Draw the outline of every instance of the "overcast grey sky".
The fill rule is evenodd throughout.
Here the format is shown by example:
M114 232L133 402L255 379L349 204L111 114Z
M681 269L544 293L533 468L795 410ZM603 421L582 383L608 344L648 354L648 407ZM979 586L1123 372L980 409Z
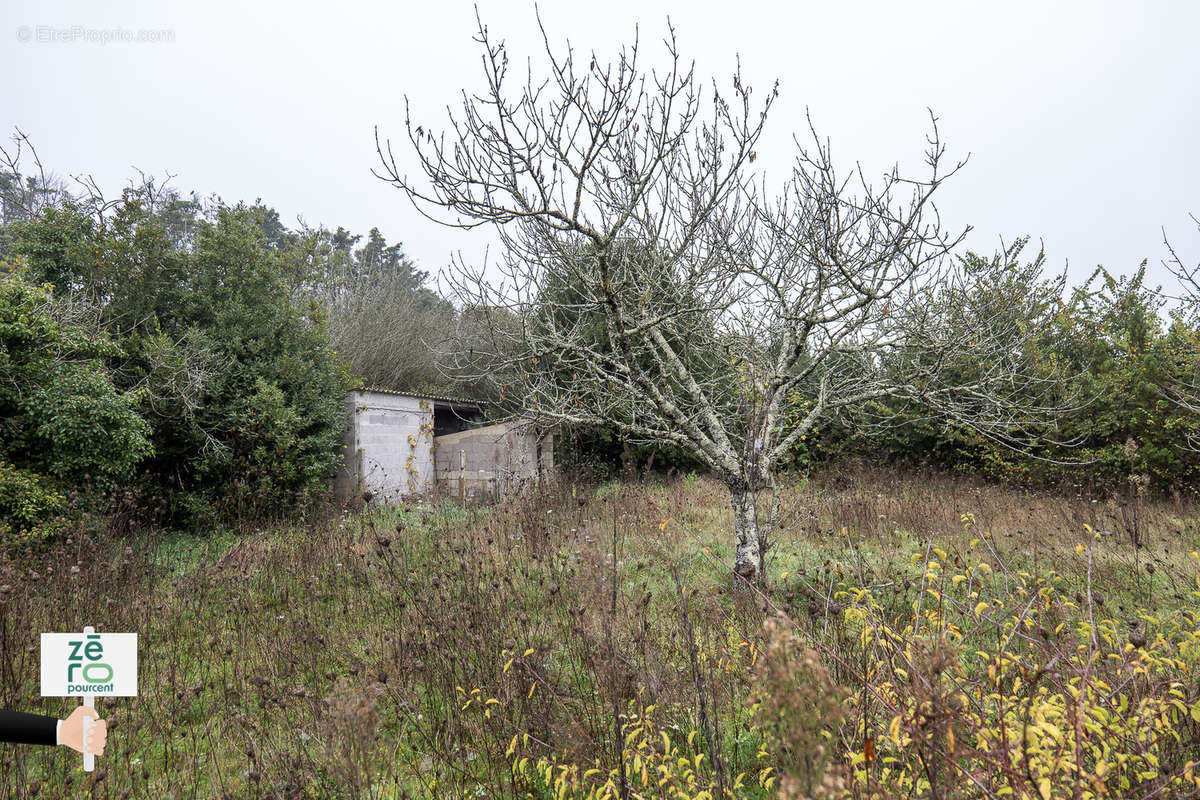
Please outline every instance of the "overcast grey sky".
M760 162L782 179L793 131L802 128L806 106L838 155L878 173L897 160L917 170L930 107L938 114L951 154L972 154L968 167L945 189L938 206L951 224L975 226L968 245L984 252L1023 233L1044 241L1051 264L1081 280L1099 263L1124 273L1148 257L1156 279L1164 281L1162 227L1187 254L1200 254L1200 237L1187 214L1200 214L1200 105L1196 102L1200 3L1187 0L1148 2L692 2L542 2L542 15L553 35L607 57L640 26L642 40L656 58L668 14L700 74L726 80L739 53L750 81L764 89L777 77L782 89ZM0 12L0 127L20 126L35 141L46 165L63 174L89 173L115 194L137 168L175 173L179 189L219 193L226 201L264 199L286 218L365 231L375 225L435 274L454 250L479 259L489 236L442 229L418 216L398 192L372 177L374 125L400 140L405 93L421 121L436 125L461 88L481 86L472 3L453 0L417 3L35 2L6 0ZM533 3L480 2L483 18L517 56L539 53ZM113 30L160 41L99 41Z

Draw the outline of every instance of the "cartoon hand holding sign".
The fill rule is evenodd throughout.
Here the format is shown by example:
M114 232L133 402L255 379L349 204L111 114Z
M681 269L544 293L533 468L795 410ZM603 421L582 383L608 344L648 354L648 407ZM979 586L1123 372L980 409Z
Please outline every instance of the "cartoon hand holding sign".
M91 707L80 706L65 720L37 714L0 710L0 741L19 744L47 745L52 746L62 744L83 753L85 749L102 756L106 740L106 724ZM91 718L86 745L84 741L83 727L85 718Z
M83 752L85 772L94 770L94 755L103 753L107 734L106 723L99 718L93 707L95 697L137 696L137 633L113 633L97 634L90 625L82 633L42 633L41 638L41 695L46 696L81 696L84 702L67 719L57 724L56 741Z

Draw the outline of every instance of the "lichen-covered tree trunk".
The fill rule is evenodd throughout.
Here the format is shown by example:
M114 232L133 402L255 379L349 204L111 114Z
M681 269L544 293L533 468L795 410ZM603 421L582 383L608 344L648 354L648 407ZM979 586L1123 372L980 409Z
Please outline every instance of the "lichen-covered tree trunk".
M734 571L737 576L749 583L757 581L759 577L761 560L760 555L760 542L754 502L754 494L743 479L729 481L735 538L735 560Z

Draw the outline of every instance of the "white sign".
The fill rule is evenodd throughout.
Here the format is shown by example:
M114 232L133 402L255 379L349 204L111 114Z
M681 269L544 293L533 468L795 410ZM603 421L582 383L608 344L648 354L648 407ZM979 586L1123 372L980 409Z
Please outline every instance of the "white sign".
M94 633L90 631L83 633L41 633L41 696L84 696L107 697L137 695L137 633Z

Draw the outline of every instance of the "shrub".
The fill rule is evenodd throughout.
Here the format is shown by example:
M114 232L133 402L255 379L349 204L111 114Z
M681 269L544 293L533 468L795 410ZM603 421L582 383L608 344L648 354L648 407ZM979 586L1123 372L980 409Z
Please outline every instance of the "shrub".
M344 391L350 379L327 334L325 316L316 302L294 291L284 278L294 270L295 251L270 249L261 230L261 209L220 209L214 222L201 225L188 301L188 321L220 365L208 384L197 420L209 446L193 438L188 462L169 465L189 476L191 489L205 494L215 503L230 501L255 513L286 514L308 505L324 492L340 458L341 436L344 424Z
M1040 576L1025 571L998 575L985 563L974 563L970 553L931 548L913 556L920 593L905 614L888 607L873 591L851 586L833 593L834 602L844 603L843 623L860 650L848 717L854 727L841 731L857 797L933 796L942 798L1011 796L1028 798L1181 796L1200 790L1194 766L1195 721L1200 721L1200 705L1190 679L1200 653L1200 628L1190 608L1166 613L1138 612L1127 622L1101 615L1091 589L1073 592L1066 577L1052 569ZM1089 545L1079 544L1076 554L1090 566ZM974 540L983 549L987 533Z
M63 494L50 486L46 478L28 470L20 469L0 458L0 545L28 544L48 538L57 532L59 526L52 520L66 509L66 499Z
M49 289L26 282L19 265L9 263L0 278L0 414L0 463L3 472L0 507L0 520L12 531L30 532L62 508L62 491L68 487L79 487L87 499L96 500L130 478L137 463L151 452L149 425L138 415L136 394L119 390L105 362L120 350L80 314L80 307L53 298Z
M103 222L69 204L15 225L13 250L28 260L30 274L51 284L58 299L79 291L102 299L93 317L108 338L97 335L88 362L64 361L58 367L57 387L69 390L70 399L48 404L45 393L25 393L33 431L56 431L57 450L37 446L53 463L40 465L68 486L112 485L131 478L131 466L142 461L143 498L160 501L170 522L195 524L225 515L280 515L302 510L324 492L340 455L346 370L330 343L323 311L302 289L311 266L302 236L268 236L274 225L268 208L224 206L205 216L194 207L189 237L174 236L167 227L179 221L154 212L137 193L128 193ZM107 469L114 447L122 457ZM7 435L10 450L18 443Z

